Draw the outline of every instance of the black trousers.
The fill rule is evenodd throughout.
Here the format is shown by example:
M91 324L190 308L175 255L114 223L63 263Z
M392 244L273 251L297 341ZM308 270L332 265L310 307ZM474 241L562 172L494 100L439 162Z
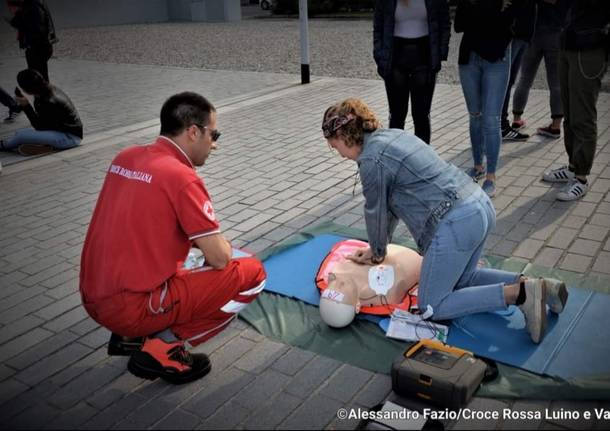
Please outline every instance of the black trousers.
M16 102L11 95L7 92L1 87L0 88L0 103L5 106L9 108L9 112L21 112L21 108Z
M409 98L411 99L411 108L414 125L414 134L426 143L430 143L431 130L430 123L430 111L435 86L436 74L430 66L429 43L428 37L413 39L406 39L395 37L394 41L391 71L385 79L385 84L390 114L390 128L404 129L406 116L408 112Z
M51 57L53 52L52 44L46 45L37 45L26 49L25 53L26 55L26 60L28 68L36 70L45 78L45 80L49 81L48 72L48 61Z

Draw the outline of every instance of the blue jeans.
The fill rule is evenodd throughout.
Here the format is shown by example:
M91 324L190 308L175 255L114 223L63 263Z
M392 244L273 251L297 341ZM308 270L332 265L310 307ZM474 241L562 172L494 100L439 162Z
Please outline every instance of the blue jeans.
M17 130L13 136L3 143L3 150L12 150L24 144L41 145L49 145L58 150L65 150L79 145L82 139L72 134L49 130L40 131L30 128Z
M477 54L472 51L468 64L459 66L460 79L467 107L470 114L470 133L472 152L475 165L482 165L484 153L487 159L487 172L495 174L499 157L501 141L501 132L500 125L502 108L507 88L510 71L510 62L511 52L509 43L503 59L493 63L484 60Z
M428 305L432 308L434 320L452 319L475 313L503 310L507 307L504 297L503 286L519 281L520 274L478 267L478 263L483 250L486 238L495 225L495 211L489 197L479 188L474 194L467 198L447 214L440 223L433 239L424 256L418 293L418 302L421 310L425 311Z

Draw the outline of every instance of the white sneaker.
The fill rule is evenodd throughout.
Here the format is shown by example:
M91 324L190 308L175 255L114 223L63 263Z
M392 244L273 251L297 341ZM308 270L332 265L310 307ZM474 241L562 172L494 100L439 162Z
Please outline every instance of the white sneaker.
M560 167L544 173L542 179L543 181L553 183L568 183L575 179L575 175L573 171L570 171L567 165L565 165Z
M524 282L525 288L526 299L523 304L518 306L523 313L526 321L526 328L533 342L537 344L542 340L546 329L546 288L545 284L541 278L529 279Z
M555 198L560 201L572 201L577 200L585 196L589 189L588 182L584 184L577 180L573 180L569 185L558 192Z
M550 278L543 278L543 281L546 287L546 302L550 309L553 313L558 314L562 312L564 308L568 298L568 292L565 283L559 280Z

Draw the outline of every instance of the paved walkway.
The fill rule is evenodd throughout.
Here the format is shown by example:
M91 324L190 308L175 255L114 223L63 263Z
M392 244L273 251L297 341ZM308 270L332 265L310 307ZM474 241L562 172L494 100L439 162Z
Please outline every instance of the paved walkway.
M51 156L27 160L7 159L0 181L0 428L328 428L353 429L358 423L335 418L338 407L371 407L389 395L389 378L263 338L240 321L199 349L212 355L213 372L201 381L180 387L137 379L125 371L126 359L106 357L105 345L110 333L90 320L80 305L78 290L79 257L84 236L109 160L123 147L153 140L158 132L158 112L163 99L175 92L189 88L207 95L219 108L220 148L199 172L205 177L226 235L236 244L260 252L306 227L328 220L363 229L362 198L352 196L354 164L331 154L319 131L322 112L331 103L349 96L363 97L386 119L387 111L382 81L317 77L311 85L299 87L297 75L215 71L110 64L56 59L50 66L58 84L72 96L83 117L88 135L81 147ZM499 179L499 194L494 200L499 223L486 252L586 274L610 276L610 145L610 94L599 96L599 145L590 192L580 203L560 203L553 200L556 188L538 182L542 171L565 160L562 142L533 137L528 143L504 144ZM433 105L433 145L443 157L465 168L470 162L467 116L460 87L451 85L438 85ZM516 401L475 398L469 406L474 409L577 409L610 408L609 403L585 402ZM607 428L608 422L558 421L522 424L499 421L449 423L451 428ZM548 116L547 91L532 91L528 120L531 126L546 123ZM20 67L22 59L4 59L0 67L0 84Z

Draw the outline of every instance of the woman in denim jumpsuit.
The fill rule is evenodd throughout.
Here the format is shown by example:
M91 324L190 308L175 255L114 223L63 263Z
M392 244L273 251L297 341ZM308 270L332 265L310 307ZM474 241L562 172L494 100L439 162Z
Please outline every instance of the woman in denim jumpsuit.
M535 343L541 342L546 324L546 302L555 313L562 311L567 298L565 283L548 279L528 279L516 273L477 267L487 237L495 225L495 211L489 198L472 179L455 166L442 160L432 148L416 137L398 129L382 129L379 120L365 103L357 99L348 99L327 109L324 115L322 128L329 145L343 156L358 163L365 201L364 210L369 246L358 251L350 258L359 263L381 263L386 255L386 250L399 219L405 223L416 242L423 259L418 295L419 307L435 320L451 319L475 313L503 310L510 304L518 305L525 315L528 332Z

